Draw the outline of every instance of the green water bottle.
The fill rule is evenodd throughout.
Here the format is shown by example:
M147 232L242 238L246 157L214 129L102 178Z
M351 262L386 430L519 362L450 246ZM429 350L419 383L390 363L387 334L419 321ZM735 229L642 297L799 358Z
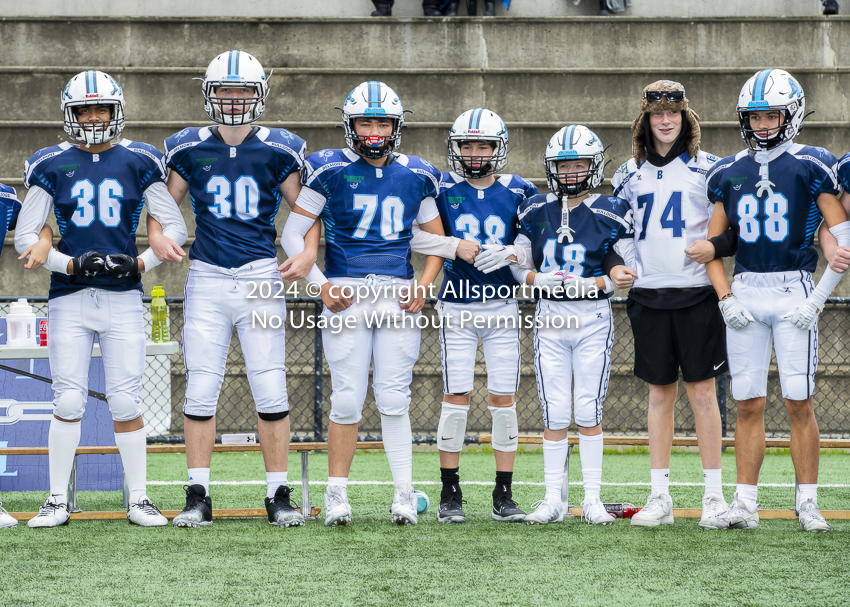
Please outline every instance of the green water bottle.
M152 341L155 343L169 342L168 309L164 298L165 294L163 287L157 286L152 289L151 295L153 297L151 305L152 327Z

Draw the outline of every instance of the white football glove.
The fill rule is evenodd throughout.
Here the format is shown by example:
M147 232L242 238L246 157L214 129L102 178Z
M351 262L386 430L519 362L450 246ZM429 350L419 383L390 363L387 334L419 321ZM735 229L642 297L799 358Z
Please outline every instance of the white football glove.
M565 289L569 289L571 294L575 290L579 297L583 295L589 295L594 289L598 293L599 290L597 285L596 278L591 277L587 278L581 277L572 277L564 280L563 285Z
M799 328L807 331L811 329L816 325L819 313L824 307L824 302L810 295L805 302L781 317L783 319L790 320L790 322Z
M742 329L755 320L750 313L733 294L733 296L719 302L719 307L722 313L725 324L730 328L737 330Z
M512 255L516 256L516 251L514 245L502 245L486 244L481 247L481 250L475 258L474 267L484 273L487 274L509 265L517 265L517 261L506 259Z
M556 287L562 287L564 275L562 271L555 271L551 272L538 272L534 277L533 285L538 287L552 289Z

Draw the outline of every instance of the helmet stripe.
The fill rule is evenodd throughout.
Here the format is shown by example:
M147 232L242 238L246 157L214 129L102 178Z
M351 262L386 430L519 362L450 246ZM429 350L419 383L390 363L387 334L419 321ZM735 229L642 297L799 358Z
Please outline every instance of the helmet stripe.
M96 94L97 92L96 73L93 69L86 72L86 90L87 94Z
M754 85L753 98L754 101L760 101L764 100L764 90L768 76L771 74L772 69L764 69L756 75L756 80Z
M564 150L572 149L572 142L573 136L576 126L571 124L567 129L564 136L563 147Z
M368 105L371 107L380 107L380 83L376 81L370 81L368 85Z
M469 129L474 130L479 130L480 126L480 121L483 110L482 108L476 108L471 115Z
M239 61L240 51L236 50L229 51L228 66L228 72L227 79L232 80L239 79Z

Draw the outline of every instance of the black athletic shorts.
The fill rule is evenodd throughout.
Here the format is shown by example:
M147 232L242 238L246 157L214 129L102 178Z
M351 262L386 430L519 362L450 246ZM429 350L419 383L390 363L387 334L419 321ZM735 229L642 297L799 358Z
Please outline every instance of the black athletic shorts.
M629 298L627 302L627 310L634 337L635 361L634 373L640 379L653 385L665 385L677 382L680 367L685 382L697 382L715 377L728 371L726 348L726 329L715 293L711 293L698 303L680 309L662 309L650 308Z

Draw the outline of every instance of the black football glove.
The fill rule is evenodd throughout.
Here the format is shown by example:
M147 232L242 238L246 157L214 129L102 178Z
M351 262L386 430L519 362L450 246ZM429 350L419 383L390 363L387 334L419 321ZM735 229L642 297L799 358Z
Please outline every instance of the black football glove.
M139 274L139 263L137 257L121 254L111 254L105 256L104 265L104 269L107 275L114 278L125 278L129 276Z
M73 271L73 275L89 278L95 277L104 267L105 262L103 254L97 251L90 251L72 259L72 263Z

